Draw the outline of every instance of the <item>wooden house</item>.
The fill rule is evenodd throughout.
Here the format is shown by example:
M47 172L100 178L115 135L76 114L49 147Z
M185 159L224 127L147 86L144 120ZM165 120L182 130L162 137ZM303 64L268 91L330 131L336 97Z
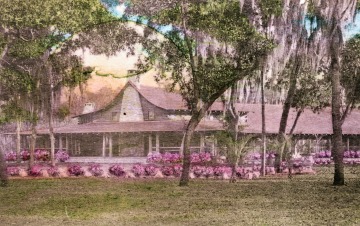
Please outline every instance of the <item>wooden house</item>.
M86 110L84 114L73 117L77 123L54 128L56 140L56 149L67 149L72 157L133 157L144 158L151 152L181 152L183 145L182 141L187 123L190 118L190 112L179 94L168 92L162 89L154 87L142 86L135 82L129 81L112 102L102 109L95 111ZM315 113L307 109L302 114L293 133L298 139L309 140L311 145L329 146L332 130L331 113L330 109L325 109L319 113ZM223 102L215 102L209 111L208 115L202 120L196 130L191 146L191 151L206 151L216 154L217 150L216 140L213 136L216 132L224 129L220 119L223 113ZM240 104L236 105L237 111L244 113L243 127L242 134L261 134L261 106L257 104ZM348 148L359 148L360 122L360 111L354 110L346 119L343 126L344 140ZM266 105L266 131L269 136L277 134L283 105ZM49 148L48 129L38 129L39 137L36 147L43 148ZM296 115L295 109L291 109L288 121L287 133L289 132ZM29 132L22 132L23 148L29 148Z

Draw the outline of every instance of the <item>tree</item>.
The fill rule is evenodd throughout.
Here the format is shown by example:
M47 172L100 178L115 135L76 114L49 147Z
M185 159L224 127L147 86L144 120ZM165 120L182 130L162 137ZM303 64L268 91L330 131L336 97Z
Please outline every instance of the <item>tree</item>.
M252 141L253 137L253 136L249 135L245 135L238 138L238 133L234 134L230 131L223 131L225 132L220 132L216 134L216 138L220 147L225 147L227 151L227 158L231 165L232 169L232 174L230 179L230 183L232 183L236 182L236 167L238 166L239 162L245 155L250 149L249 150L248 144Z
M26 91L27 101L25 108L17 103L17 106L28 110L32 119L32 124L31 157L30 164L33 164L33 153L35 145L37 119L44 113L48 112L52 148L51 157L54 164L54 140L52 130L52 126L53 98L51 98L55 87L55 76L61 76L55 73L51 60L51 56L54 46L65 40L67 35L77 33L91 25L111 20L112 18L99 1L62 1L54 0L45 2L36 0L30 3L18 0L15 1L3 0L0 12L1 16L0 21L1 56L0 61L0 72L4 82L14 89L15 82L27 87ZM14 77L14 84L10 84L6 76L16 73ZM13 102L22 93L12 93L11 96ZM24 82L24 78L29 78L30 82L28 87ZM1 95L3 96L5 90L1 89ZM20 99L24 100L24 95Z
M264 16L256 16L255 12L259 11L268 15L267 10L260 11L259 7L265 7L265 9L270 9L272 4L276 7L286 7L290 9L282 12L285 20L267 16L270 20L265 29L271 29L276 40L283 43L283 47L276 48L268 59L269 70L273 72L273 76L282 71L292 53L297 50L296 43L294 48L286 48L294 44L288 37L292 37L293 40L298 40L305 26L304 20L310 21L310 28L307 32L309 37L305 50L310 60L308 62L315 73L324 68L323 72L331 78L332 89L332 99L333 137L333 154L335 164L334 185L344 185L344 178L342 158L343 151L342 147L341 112L341 99L340 101L341 88L339 78L339 69L341 65L340 58L340 53L343 46L342 31L344 25L353 19L355 13L357 0L332 1L322 0L298 1L290 1L264 0L250 1L240 0L244 12L245 10L250 19L253 24L262 24L260 18L264 18ZM257 26L257 30L264 30L263 27Z
M171 83L172 89L178 88L191 113L191 118L187 125L184 140L184 158L182 175L180 181L180 186L187 186L189 181L190 159L190 142L195 129L212 105L224 92L241 78L254 73L258 68L259 60L271 47L270 42L255 32L242 15L239 10L237 1L206 1L202 2L183 1L174 3L172 9L166 8L157 12L156 16L150 19L150 24L172 24L172 29L164 35L165 39L161 41L150 38L154 33L155 26L150 29L146 29L145 34L148 40L143 44L147 54L138 65L140 70L151 67L157 67L159 72L157 79L164 79ZM132 6L138 11L144 6L142 2L135 1Z

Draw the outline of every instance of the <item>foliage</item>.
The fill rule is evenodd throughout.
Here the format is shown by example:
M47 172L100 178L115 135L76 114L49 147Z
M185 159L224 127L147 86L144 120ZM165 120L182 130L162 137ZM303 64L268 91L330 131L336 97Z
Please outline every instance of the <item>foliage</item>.
M31 176L38 177L36 176L41 176L42 174L42 167L39 165L34 165L30 167L29 171L29 175Z
M18 167L14 166L8 166L7 169L7 174L10 176L19 176L20 169Z
M174 175L174 168L172 166L164 165L166 166L162 166L161 170L162 174L166 176L170 176Z
M360 35L357 35L351 39L347 41L344 49L342 53L342 58L341 79L341 83L345 90L346 102L352 107L360 103L360 73L359 75L360 69Z
M84 175L84 171L80 165L76 164L69 166L68 169L69 174L73 176L79 176Z
M125 175L125 171L124 171L123 167L120 166L122 165L116 164L114 165L113 165L109 168L109 172L113 175L117 176L118 177L124 176Z
M146 177L147 176L155 176L158 171L159 171L159 167L155 166L157 165L148 164L150 165L146 165L144 169Z
M134 175L138 177L146 175L145 174L145 167L141 164L135 164L132 168L131 170Z
M36 151L35 149L34 155L36 160L39 161L48 161L50 159L50 155L49 151L42 149L37 149Z
M92 164L88 167L88 171L94 176L99 176L103 175L104 172L100 165L101 164Z
M59 173L59 168L57 167L49 167L47 170L47 172L49 175L54 177L59 176L60 172Z
M20 158L22 161L26 161L30 159L30 152L27 150L22 150L20 153Z
M66 151L62 150L58 150L55 154L55 156L56 160L60 162L64 162L68 160L70 157L68 153Z
M283 10L283 0L260 0L259 3L260 10L261 10L263 19L264 27L266 27L272 15L277 17L281 16L281 14Z
M253 136L246 135L240 136L236 141L233 135L230 131L221 131L216 134L216 137L218 141L218 145L221 147L225 148L227 156L227 159L232 163L233 163L237 162L239 158L243 158L251 149L249 145L249 143L253 140Z
M17 160L17 156L16 152L12 151L5 153L5 160L8 161L15 161Z

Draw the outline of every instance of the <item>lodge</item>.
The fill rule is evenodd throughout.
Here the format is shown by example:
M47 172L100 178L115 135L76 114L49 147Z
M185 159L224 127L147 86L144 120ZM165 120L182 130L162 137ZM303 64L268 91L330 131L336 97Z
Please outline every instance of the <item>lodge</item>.
M180 94L169 92L160 88L141 85L136 79L128 82L111 103L102 109L94 111L94 104L87 103L82 114L73 117L73 123L53 128L56 140L56 149L66 149L72 157L72 161L113 162L144 162L149 152L182 152L184 134L187 123L190 118L190 113ZM331 148L331 136L332 132L331 109L328 108L316 113L306 108L298 120L293 134L298 141L296 147L301 153L306 148L312 151L318 151ZM197 128L191 144L191 151L206 151L216 155L221 152L221 147L218 147L215 136L216 132L224 130L222 118L224 106L222 102L218 101L212 105L206 117L202 120ZM241 134L261 135L261 106L257 104L249 104L239 103L235 106L237 111L242 113L241 128ZM358 149L360 145L358 139L360 132L360 111L354 109L343 124L344 143L347 149ZM266 104L266 132L269 137L277 135L283 106ZM37 147L48 149L50 145L48 134L49 129L38 129ZM29 148L31 131L22 131L22 149ZM291 109L288 120L287 132L289 132L296 116L296 109ZM13 132L6 135L14 137ZM255 144L254 149L258 148Z

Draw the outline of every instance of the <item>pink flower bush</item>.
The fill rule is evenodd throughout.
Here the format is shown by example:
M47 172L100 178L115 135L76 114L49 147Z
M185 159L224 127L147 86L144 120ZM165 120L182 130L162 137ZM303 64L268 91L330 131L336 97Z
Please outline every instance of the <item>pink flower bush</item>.
M54 177L59 176L60 173L58 168L56 167L51 167L47 169L47 172L49 175Z
M199 155L201 162L209 162L213 159L211 159L211 154L207 152L200 152Z
M134 175L138 177L145 175L145 167L141 164L136 164L132 167L131 171L135 174Z
M5 160L8 161L15 161L17 160L17 156L16 152L12 151L5 153Z
M62 150L58 150L55 154L55 159L60 162L64 162L68 160L70 158L68 153L67 152Z
M119 164L114 164L116 165L112 165L109 169L109 172L113 175L114 175L118 177L124 176L125 175L125 171L124 170Z
M40 161L48 161L50 159L50 155L49 151L41 149L36 149L38 150L35 150L34 154L35 160Z
M221 176L225 174L225 173L229 175L231 175L232 171L231 167L227 166L218 166L214 167L214 175L217 176Z
M177 177L181 175L183 169L182 165L178 164L174 165L173 166L173 172L174 176L175 176Z
M202 176L205 170L205 166L196 165L192 167L191 170L194 174L197 178L198 177Z
M36 176L41 176L41 170L42 170L41 166L37 165L35 165L31 167L29 171L29 175L31 176L38 177Z
M88 167L88 171L94 176L101 176L103 173L103 171L100 165L101 164L92 164Z
M173 176L174 174L174 168L171 166L164 166L161 168L161 173L162 171L163 175L168 176Z
M150 163L161 163L162 161L162 154L160 153L149 153L147 157L147 162Z
M30 152L28 150L24 150L20 152L20 157L22 161L26 161L30 159Z
M18 176L20 171L21 170L17 167L7 167L7 174L10 176Z
M200 163L201 161L200 154L196 153L192 153L190 159L191 163Z
M69 174L73 176L77 176L84 175L84 171L80 165L76 164L76 165L69 166L68 169Z
M211 177L214 175L214 168L211 166L207 166L209 167L205 167L204 171L203 169L203 174L206 178Z
M177 153L171 153L167 152L162 155L162 162L165 163L178 163L182 161L181 156Z
M155 165L146 165L144 169L146 177L147 176L155 176L158 171L159 171L159 167L158 167Z

